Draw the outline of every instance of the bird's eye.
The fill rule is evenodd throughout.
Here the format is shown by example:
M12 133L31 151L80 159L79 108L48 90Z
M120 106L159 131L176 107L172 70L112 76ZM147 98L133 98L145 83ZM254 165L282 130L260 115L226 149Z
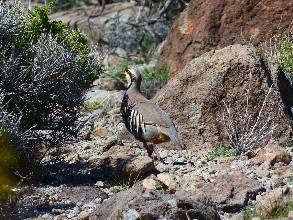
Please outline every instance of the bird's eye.
M128 73L132 81L136 80L136 75L135 75L129 70L125 71Z

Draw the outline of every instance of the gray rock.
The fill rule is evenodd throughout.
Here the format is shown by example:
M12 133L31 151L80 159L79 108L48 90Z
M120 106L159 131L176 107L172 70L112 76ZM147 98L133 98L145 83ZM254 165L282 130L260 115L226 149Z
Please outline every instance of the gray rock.
M105 76L107 77L101 77L98 79L93 83L94 87L90 89L93 91L94 90L105 90L109 91L116 90L124 90L126 89L125 84L120 81L116 79L112 78Z
M133 148L126 146L121 146L117 145L112 147L101 155L99 160L96 166L99 167L104 177L113 178L114 176L118 180L126 180L131 181L139 179L142 176L148 173L152 172L156 172L154 164L151 158L147 156L147 152L137 148Z
M213 220L220 220L220 217L214 208L202 202L188 198L190 196L178 198L173 194L168 194L163 191L149 191L146 197L143 190L139 187L134 187L126 191L123 191L118 193L110 199L101 204L98 210L97 210L91 214L90 219L102 219L106 220L117 219L132 219L137 216L142 219L176 219L181 220L186 219L186 215L190 219ZM129 217L131 218L124 218Z
M139 219L140 215L135 209L130 209L124 212L123 213L123 219L128 220L135 220Z
M234 173L218 176L214 181L210 183L205 185L197 190L191 197L195 199L208 198L217 205L217 207L224 211L229 212L235 212L246 205L247 205L249 199L255 198L255 197L260 191L264 190L261 184L257 181L249 178L245 176L239 172L232 172ZM186 193L182 192L178 192L177 195L185 197Z
M73 10L65 12L59 12L50 16L55 20L61 20L67 23L74 28L78 28L87 35L93 44L100 43L108 47L110 52L107 56L106 61L106 65L112 65L126 61L129 57L130 54L138 53L142 41L147 32L142 22L146 19L150 11L149 7L144 7L143 10L133 2L118 2L120 3L107 4L102 15L96 16L102 8L100 7L87 7L83 9ZM158 43L164 40L170 28L170 24L166 21L161 20L149 25L150 30L153 32L154 42ZM89 16L95 16L90 18L88 23ZM139 13L140 15L138 20Z

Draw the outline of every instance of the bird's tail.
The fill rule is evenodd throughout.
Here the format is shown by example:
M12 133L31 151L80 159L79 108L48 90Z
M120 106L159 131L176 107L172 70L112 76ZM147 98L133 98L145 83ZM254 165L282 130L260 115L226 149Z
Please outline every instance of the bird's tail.
M170 138L173 144L174 144L182 149L186 149L187 148L185 144L183 142L181 138L179 137L178 132L178 131L173 129L167 128L163 128L162 131L167 134Z

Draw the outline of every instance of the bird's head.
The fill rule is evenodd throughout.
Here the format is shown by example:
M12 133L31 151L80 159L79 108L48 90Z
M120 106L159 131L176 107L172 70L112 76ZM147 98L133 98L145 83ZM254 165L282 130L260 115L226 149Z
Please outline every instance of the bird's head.
M125 71L121 74L126 78L127 82L127 84L128 88L133 87L137 88L139 91L141 82L142 79L141 74L137 71L133 69L129 69Z

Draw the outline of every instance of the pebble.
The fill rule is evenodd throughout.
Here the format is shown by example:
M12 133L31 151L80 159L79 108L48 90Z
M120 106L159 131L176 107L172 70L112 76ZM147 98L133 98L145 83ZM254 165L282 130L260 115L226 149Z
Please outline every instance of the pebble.
M90 213L86 211L81 211L79 215L80 220L88 220L89 218Z

